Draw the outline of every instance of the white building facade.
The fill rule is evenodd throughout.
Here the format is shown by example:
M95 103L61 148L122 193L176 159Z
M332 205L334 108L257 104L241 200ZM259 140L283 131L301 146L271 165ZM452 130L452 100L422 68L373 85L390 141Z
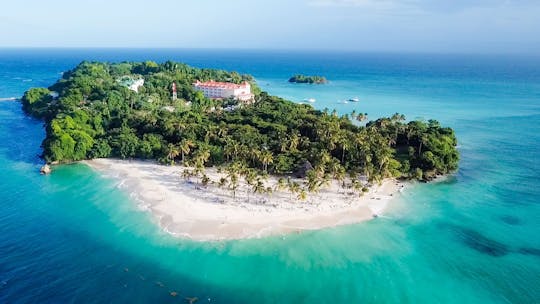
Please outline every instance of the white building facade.
M130 76L124 76L117 80L117 82L121 84L120 85L124 86L133 91L138 93L138 89L143 86L145 81L142 77L135 78Z
M233 98L242 101L247 102L252 101L254 96L251 92L251 87L248 82L244 82L240 84L236 84L232 83L211 81L203 82L198 81L193 84L194 89L203 93L205 97L214 99Z

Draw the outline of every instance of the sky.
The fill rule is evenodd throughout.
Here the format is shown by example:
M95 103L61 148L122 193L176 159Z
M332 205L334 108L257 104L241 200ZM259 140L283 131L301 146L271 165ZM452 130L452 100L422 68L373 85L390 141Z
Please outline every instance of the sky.
M323 49L361 51L470 53L540 53L540 0L255 0L79 0L5 0L0 7L0 47L91 47L186 48L304 49Z

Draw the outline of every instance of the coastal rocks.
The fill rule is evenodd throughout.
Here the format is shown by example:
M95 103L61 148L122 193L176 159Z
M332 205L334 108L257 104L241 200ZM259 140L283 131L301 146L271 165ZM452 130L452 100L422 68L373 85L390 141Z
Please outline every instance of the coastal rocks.
M40 173L44 175L47 175L51 173L52 171L52 170L48 164L46 164L40 168Z
M302 165L295 171L293 175L297 178L304 178L307 176L307 172L314 169L313 168L312 164L308 161L305 161L303 165Z

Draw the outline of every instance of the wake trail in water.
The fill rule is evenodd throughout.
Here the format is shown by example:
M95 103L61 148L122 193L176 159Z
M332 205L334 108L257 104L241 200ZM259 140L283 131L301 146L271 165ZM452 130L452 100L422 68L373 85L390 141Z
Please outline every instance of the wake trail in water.
M19 99L15 97L6 97L4 98L0 98L0 102L5 101L16 101Z

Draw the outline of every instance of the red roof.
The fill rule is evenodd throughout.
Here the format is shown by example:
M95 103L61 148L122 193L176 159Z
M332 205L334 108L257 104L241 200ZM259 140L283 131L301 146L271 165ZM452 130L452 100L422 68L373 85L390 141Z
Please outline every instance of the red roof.
M241 84L237 84L226 82L217 82L212 80L210 81L202 82L198 81L192 85L199 87L214 88L229 89L239 89L246 88L249 84L245 82Z

